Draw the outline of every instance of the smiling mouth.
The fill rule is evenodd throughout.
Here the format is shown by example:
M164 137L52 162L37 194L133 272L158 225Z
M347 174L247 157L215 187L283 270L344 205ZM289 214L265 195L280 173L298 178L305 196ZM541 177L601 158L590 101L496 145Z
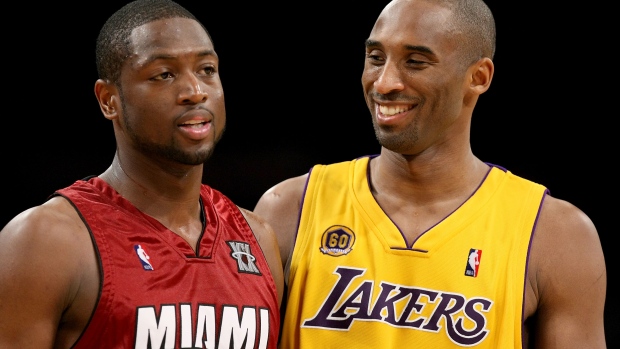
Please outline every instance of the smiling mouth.
M380 113L386 116L390 116L398 114L413 109L413 105L405 105L389 106L379 105L379 109Z

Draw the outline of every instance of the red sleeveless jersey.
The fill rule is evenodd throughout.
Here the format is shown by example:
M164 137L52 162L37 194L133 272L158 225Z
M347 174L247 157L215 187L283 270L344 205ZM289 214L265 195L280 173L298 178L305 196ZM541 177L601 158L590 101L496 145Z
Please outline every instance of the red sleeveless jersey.
M75 345L75 349L90 348L276 348L280 323L276 287L263 253L252 231L237 206L219 191L203 184L201 190L201 199L205 220L205 228L195 252L186 241L151 217L141 212L99 177L93 177L87 180L81 180L55 193L68 199L73 204L91 234L99 263L101 279L99 299L87 327Z

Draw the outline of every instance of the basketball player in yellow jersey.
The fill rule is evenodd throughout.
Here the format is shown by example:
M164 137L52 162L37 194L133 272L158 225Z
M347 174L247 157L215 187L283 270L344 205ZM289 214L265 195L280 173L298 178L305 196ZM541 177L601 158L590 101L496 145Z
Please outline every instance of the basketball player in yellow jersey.
M519 348L606 349L603 315L606 287L606 266L597 230L589 217L573 204L550 195L546 188L475 157L470 146L470 123L478 97L489 89L494 74L495 28L493 14L482 0L393 0L382 11L365 43L366 53L362 84L381 151L378 156L366 156L351 161L315 167L308 174L283 181L264 193L254 210L268 220L277 233L288 288L280 347L309 349L322 348Z

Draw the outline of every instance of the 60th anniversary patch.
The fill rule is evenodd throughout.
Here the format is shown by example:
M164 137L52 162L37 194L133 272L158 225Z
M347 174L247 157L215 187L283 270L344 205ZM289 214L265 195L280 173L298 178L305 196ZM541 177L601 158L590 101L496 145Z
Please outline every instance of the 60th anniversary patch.
M351 229L345 226L335 225L327 229L322 235L320 251L325 254L333 256L341 256L350 253L355 242L355 235Z

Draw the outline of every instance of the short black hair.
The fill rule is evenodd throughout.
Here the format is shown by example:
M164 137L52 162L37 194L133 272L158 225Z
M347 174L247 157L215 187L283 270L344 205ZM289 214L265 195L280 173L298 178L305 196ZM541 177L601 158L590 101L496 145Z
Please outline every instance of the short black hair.
M494 16L486 3L482 0L425 0L433 3L437 3L451 10L452 16L451 22L453 27L451 29L463 35L459 42L459 59L465 68L482 58L486 57L493 59L496 47L496 29Z
M496 29L494 17L488 5L483 0L462 0L456 2L452 12L455 17L457 27L463 30L466 34L467 39L463 46L467 52L465 59L476 61L481 58L486 57L493 59L496 48Z
M115 84L118 84L121 70L123 64L130 54L130 37L132 30L147 23L162 19L171 18L186 18L196 20L204 29L210 39L210 35L204 26L194 15L181 5L171 0L136 0L126 4L109 17L101 29L97 38L96 45L96 65L99 78L110 81Z

